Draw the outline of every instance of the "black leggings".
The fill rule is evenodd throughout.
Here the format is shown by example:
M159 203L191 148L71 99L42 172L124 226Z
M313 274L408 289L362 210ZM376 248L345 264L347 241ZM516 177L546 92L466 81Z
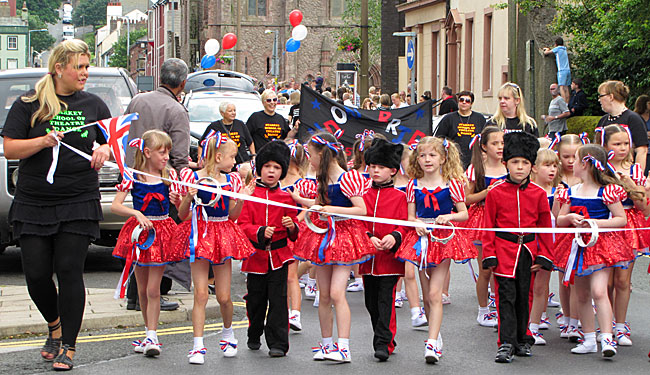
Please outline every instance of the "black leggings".
M81 326L85 303L85 289L83 277L84 265L90 241L89 236L69 233L58 233L51 236L22 235L20 241L23 270L25 274L29 294L44 318L49 323L55 322L60 316L61 322L63 343L74 347ZM53 280L53 271L57 274L59 288L58 293Z

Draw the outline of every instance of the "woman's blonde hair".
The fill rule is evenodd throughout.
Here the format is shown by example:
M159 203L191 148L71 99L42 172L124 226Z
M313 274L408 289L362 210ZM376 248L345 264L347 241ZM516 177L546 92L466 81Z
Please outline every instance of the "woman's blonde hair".
M33 127L37 121L42 122L50 120L60 113L62 108L67 110L67 104L57 97L54 77L56 74L56 64L60 64L61 68L70 63L74 63L75 69L79 56L84 55L90 57L89 47L83 40L73 39L62 42L53 49L48 60L48 73L37 82L35 86L35 93L31 96L22 96L22 101L26 103L39 102L39 109L32 115L31 122L31 127Z
M562 177L560 171L560 161L558 156L555 151L547 148L540 148L537 153L536 163L535 164L536 166L547 165L555 165L558 169L555 177L552 182L553 186L556 187L561 181Z
M300 104L300 99L301 95L300 91L295 91L290 94L290 102L292 105L296 105Z
M236 153L238 149L236 143L229 138L226 138L226 142L222 144L217 148L215 146L216 141L216 137L211 137L208 141L203 147L207 147L206 157L204 161L204 167L209 177L216 177L221 171L217 169L216 155L219 154L224 155L229 152ZM225 172L231 172L229 171L222 171Z
M423 147L430 146L439 154L443 157L441 169L441 174L444 180L448 181L452 179L456 179L463 182L466 180L458 147L454 142L447 140L448 144L447 149L444 145L445 139L429 136L421 138L416 149L411 153L408 170L408 176L415 179L424 177L424 172L421 168L418 162L419 153Z
M607 95L612 93L614 100L623 103L625 103L629 96L630 91L629 87L622 82L614 80L609 80L600 84L598 88L598 93L603 92Z
M498 95L502 97L502 93L507 92L515 99L519 99L519 103L516 108L516 116L522 126L529 124L534 130L537 126L535 120L531 117L527 115L525 108L523 93L520 87L516 84L511 82L507 82L499 88ZM492 118L492 121L502 130L504 130L506 126L506 118L498 105L496 112Z
M172 141L168 134L159 130L149 130L144 133L141 138L144 144L143 149L146 147L151 151L156 151L162 148L168 151L171 150L172 145ZM134 169L142 171L146 164L146 158L143 152L138 148L135 154L134 165ZM169 167L167 167L162 170L161 177L165 178L169 178ZM164 184L168 186L171 184L167 181L163 180ZM136 176L140 180L144 180L144 176Z
M277 96L276 92L270 89L267 89L263 91L261 95L261 99L262 103L264 103L268 97L272 94L276 96L277 98Z

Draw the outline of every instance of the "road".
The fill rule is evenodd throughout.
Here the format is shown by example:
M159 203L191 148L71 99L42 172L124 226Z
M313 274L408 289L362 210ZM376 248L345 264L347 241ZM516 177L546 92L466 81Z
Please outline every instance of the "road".
M47 24L48 31L56 40L55 45L62 41L63 29L63 25L61 20L62 14L62 7L58 9L59 15L59 19L57 23L53 25ZM47 67L49 56L51 51L48 50L41 53L41 57L42 67Z
M239 341L239 355L233 359L225 359L217 350L219 322L209 321L205 337L208 350L205 366L190 366L185 355L192 345L191 323L187 322L160 327L159 333L163 347L162 357L152 359L134 354L130 345L131 340L142 338L141 328L125 327L82 333L77 346L76 374L112 373L117 374L167 374L183 372L237 374L263 373L284 374L299 372L314 374L330 374L334 371L344 371L348 374L378 374L465 373L472 374L508 371L514 373L544 373L557 372L577 374L598 374L604 372L647 373L650 344L650 332L646 329L650 307L650 295L647 272L648 258L640 258L637 263L633 276L633 290L628 319L631 323L634 346L621 348L613 361L605 361L597 354L578 356L568 353L573 345L559 338L559 331L555 326L544 333L549 345L533 347L533 358L518 358L510 365L496 364L493 360L496 350L496 334L494 329L480 327L475 323L476 303L473 284L466 265L453 265L451 289L452 304L445 306L442 333L444 345L442 362L436 365L425 365L423 357L426 329L413 330L410 326L408 305L398 311L397 351L386 363L378 363L372 356L372 332L368 315L363 307L363 293L347 293L353 316L351 348L352 363L343 365L311 361L311 347L317 344L320 338L317 314L310 301L303 301L303 332L290 334L291 347L287 358L272 359L267 356L267 348L254 352L247 349L245 343L247 325L242 297L244 293L244 276L234 270L233 299L235 303L235 334ZM50 372L50 365L39 359L38 349L32 346L35 338L0 340L0 350L3 360L0 364L0 373L13 375ZM88 285L113 285L119 274L119 263L111 262L108 248L93 247L88 258L86 278ZM13 284L24 285L20 269L19 250L10 247L0 258L0 285ZM556 290L557 280L553 275L552 290ZM549 309L550 317L557 309Z

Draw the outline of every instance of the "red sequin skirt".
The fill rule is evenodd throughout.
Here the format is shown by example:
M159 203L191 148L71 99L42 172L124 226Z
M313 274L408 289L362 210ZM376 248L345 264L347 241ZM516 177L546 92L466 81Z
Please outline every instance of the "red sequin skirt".
M483 202L479 202L470 206L468 210L468 219L458 225L466 228L483 228L483 222L485 210L485 206ZM473 242L482 242L483 231L469 230L462 230L465 236L470 242L470 244Z
M300 260L310 261L314 264L319 265L350 265L362 263L371 259L376 252L376 250L368 237L364 225L359 221L350 219L335 221L335 231L336 233L334 241L323 250L323 259L319 259L319 249L322 241L326 234L319 234L307 228L300 235L294 246L294 256ZM313 223L317 226L324 227L327 222L316 219L317 214L313 214L312 219Z
M650 232L647 230L626 230L623 234L628 244L634 249L642 255L650 255L649 246L650 248ZM634 207L635 208L625 209L627 220L626 228L629 229L643 228L648 227L648 223L641 211Z
M476 248L468 237L464 230L457 230L454 236L450 241L445 244L433 240L428 236L428 242L426 258L422 264L426 267L434 267L446 259L450 259L456 262L465 263L471 259L477 258L478 252ZM408 261L419 267L422 254L418 255L413 247L420 239L415 230L408 232L402 242L402 243L395 256L402 261ZM451 234L451 230L435 229L433 235L437 238L446 238ZM461 223L453 223L457 226Z
M299 231L298 234L298 238L305 235L307 233L312 231L309 229L304 221L300 221L299 223L298 221L298 227ZM297 241L289 241L288 240L287 245L295 256L295 252L296 246Z
M577 275L582 276L587 275L604 268L613 267L627 268L631 262L633 262L636 256L635 251L626 240L622 232L604 232L599 234L598 240L594 246L580 249L579 254ZM559 236L555 244L556 250L556 264L558 269L563 271L566 269L574 236L573 234L564 234ZM588 242L590 234L582 234L583 241Z
M178 227L172 218L168 217L160 220L151 220L155 230L155 239L151 246L145 250L140 250L140 254L138 264L142 266L158 266L181 261L185 259L184 254L176 250L173 245L173 241ZM125 259L132 250L134 245L131 241L131 236L134 229L139 223L135 217L130 217L125 223L121 230L112 254L115 257ZM140 237L142 241L147 236L147 232L144 230Z
M251 256L256 250L238 225L229 219L221 221L205 221L200 218L197 222L198 232L198 242L195 246L195 258L207 260L213 265L219 265L230 259L242 260ZM190 250L191 220L186 220L178 226L177 240L175 246L179 252L183 252L185 260L190 258Z

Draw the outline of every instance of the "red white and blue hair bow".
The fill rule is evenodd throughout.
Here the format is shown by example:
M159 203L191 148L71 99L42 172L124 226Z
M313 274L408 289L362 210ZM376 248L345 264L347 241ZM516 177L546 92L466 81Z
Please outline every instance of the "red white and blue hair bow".
M340 139L344 132L344 131L345 130L339 129L335 131L333 135L334 135L337 140Z
M628 125L624 124L619 124L619 126L623 128L626 132L628 135L629 141L631 146L632 144L632 136Z
M471 150L476 142L478 141L480 144L481 138L481 134L476 134L472 139L469 144L469 149Z
M363 152L365 148L365 146L366 138L370 138L374 137L375 133L373 130L364 129L363 133L355 135L355 138L360 139L359 150L359 151Z
M131 147L137 148L138 149L142 152L144 152L144 140L141 138L136 138L130 141L129 141L128 145Z
M583 132L581 133L580 133L579 137L583 145L585 144L589 144L590 142L589 137L588 139L588 134L587 132Z
M227 143L227 136L224 134L211 129L205 138L201 143L202 149L202 153L201 158L204 159L207 157L207 151L209 143L212 138L216 138L215 144L215 148L218 149L223 144Z
M583 163L584 162L591 161L592 165L598 170L604 173L605 169L605 168L602 163L593 156L589 154L582 158ZM615 171L609 162L607 164L607 168L613 173L615 173Z
M596 127L594 130L595 133L600 133L600 143L604 148L605 132L605 131L603 127Z
M310 158L310 154L308 150L308 145L306 144L304 144L303 147L305 155L307 158L308 159Z
M548 149L553 149L561 140L561 134L558 132L556 132L554 137L551 142L551 143L548 147Z
M339 151L339 146L334 142L329 142L324 139L320 136L317 135L312 137L311 141L318 144L324 145L333 150L337 155Z
M419 144L420 140L421 139L416 139L410 146L409 144L409 149L412 151L416 150Z
M449 146L450 146L449 142L445 137L442 142L442 144L445 150L445 153L448 154L449 150Z
M297 153L297 148L301 146L297 140L293 140L287 144L290 150L290 153L291 157L295 158Z

